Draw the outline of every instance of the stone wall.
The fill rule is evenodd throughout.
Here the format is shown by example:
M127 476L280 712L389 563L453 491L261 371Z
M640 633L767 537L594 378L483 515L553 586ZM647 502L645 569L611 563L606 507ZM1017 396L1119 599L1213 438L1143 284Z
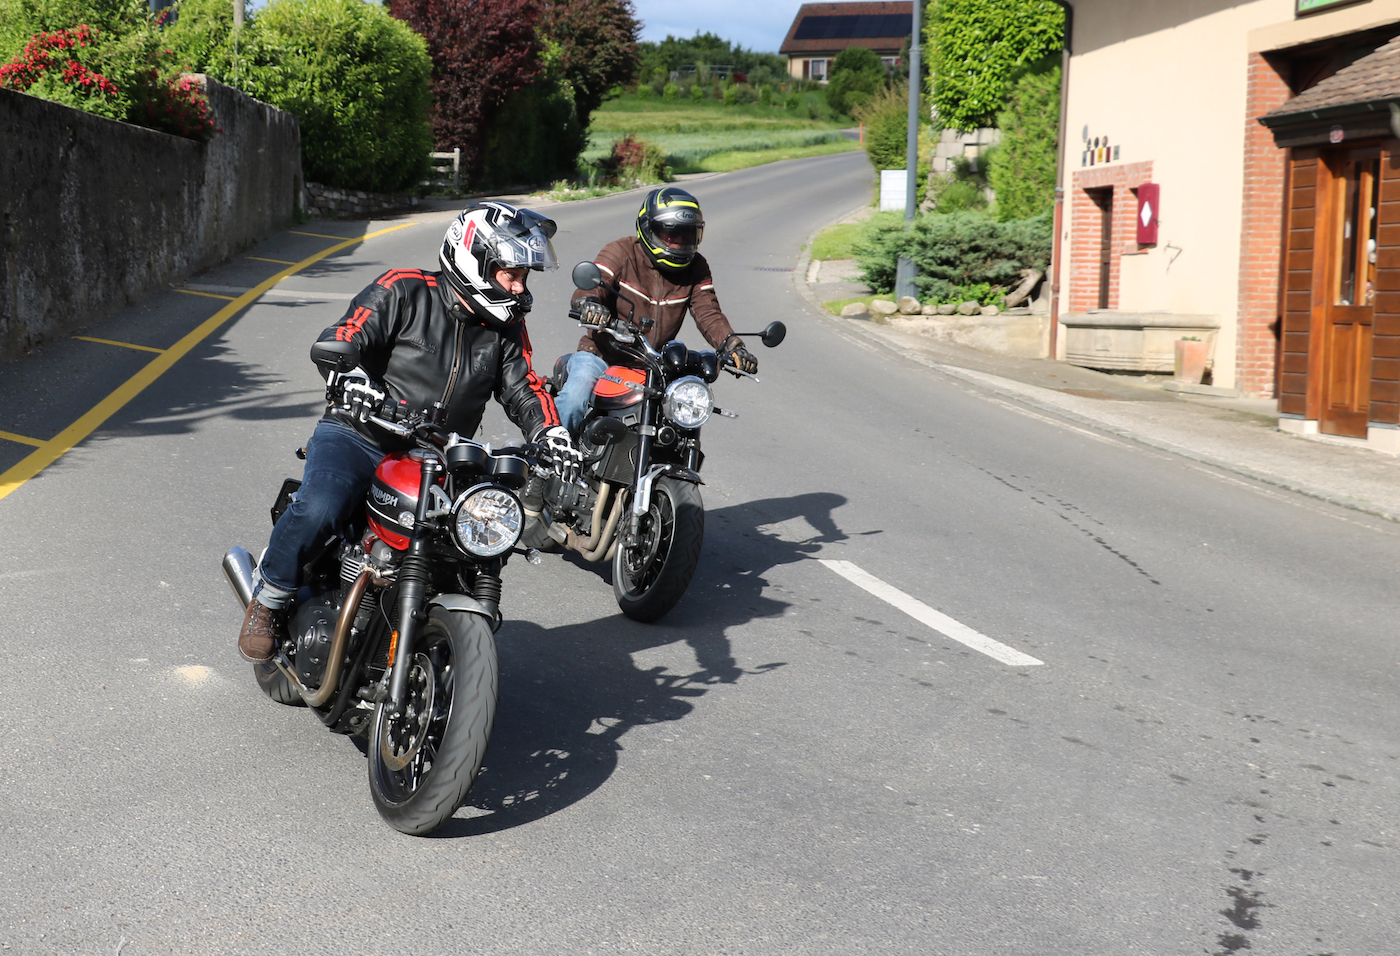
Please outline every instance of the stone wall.
M420 202L418 197L409 195L383 194L327 186L312 182L306 182L303 196L303 209L309 218L330 220L343 219L364 219L380 213L417 207Z
M99 117L18 92L0 89L0 222L0 357L12 358L44 340L68 332L190 274L224 260L291 223L302 192L299 129L294 117L201 76L219 132L206 144Z

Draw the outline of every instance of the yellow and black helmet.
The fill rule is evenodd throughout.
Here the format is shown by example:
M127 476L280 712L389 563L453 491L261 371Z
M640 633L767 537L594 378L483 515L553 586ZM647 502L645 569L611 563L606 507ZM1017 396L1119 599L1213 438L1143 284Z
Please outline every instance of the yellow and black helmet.
M650 191L640 209L637 218L637 234L653 264L665 271L680 271L686 268L694 258L703 236L704 220L698 201L693 195L679 188L670 186Z

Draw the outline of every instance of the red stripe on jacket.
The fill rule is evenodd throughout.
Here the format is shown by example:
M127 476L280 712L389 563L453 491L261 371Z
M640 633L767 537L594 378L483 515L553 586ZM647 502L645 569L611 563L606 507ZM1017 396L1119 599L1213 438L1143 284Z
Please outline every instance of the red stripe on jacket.
M372 313L367 307L359 307L347 322L336 331L336 340L341 341L348 341L361 330Z
M522 324L521 331L522 350L529 369L527 380L529 386L540 402L545 419L541 431L561 424L554 401L546 389L544 380L534 371L532 360L532 348L527 330Z

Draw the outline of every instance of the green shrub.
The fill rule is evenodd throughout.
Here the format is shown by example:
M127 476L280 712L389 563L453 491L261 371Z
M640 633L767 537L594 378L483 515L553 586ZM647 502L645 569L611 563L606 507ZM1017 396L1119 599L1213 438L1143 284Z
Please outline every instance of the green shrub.
M981 213L958 212L944 215L928 214L917 217L908 231L900 213L882 213L871 217L855 247L855 255L863 271L862 280L877 292L892 292L899 257L910 257L919 269L915 282L924 298L949 302L957 290L986 283L1000 295L1017 282L1021 268L1045 270L1051 252L1051 230L1047 216L1001 223Z
M766 84L759 87L758 102L764 106L770 106L773 100L773 92L771 86Z
M786 110L795 112L799 109L802 103L802 95L797 92L792 92L787 95L784 104Z
M639 99L651 99L655 94L655 90L649 83L643 83L638 85L636 90L636 94Z
M1046 58L1014 82L1008 95L1009 107L1000 114L1001 142L988 159L987 174L996 195L996 215L1001 220L1023 219L1048 212L1053 208L1056 177L1056 147L1060 90L1060 64L1053 58Z
M697 103L703 100L705 96L705 91L704 86L700 83L695 83L690 87L689 94L691 100Z
M832 71L826 91L827 100L833 110L839 113L849 114L861 103L869 100L887 84L886 73L883 62L877 54L867 48L855 46L842 51L832 62Z
M433 139L428 119L431 64L425 41L404 22L394 19L380 6L357 0L272 0L243 33L239 85L253 96L294 114L300 122L305 176L308 180L346 188L391 192L414 186L424 174Z
M752 104L758 101L758 96L753 87L745 82L734 86L735 100L736 104L745 105Z
M482 180L499 186L548 182L571 175L577 170L579 157L588 139L578 120L572 87L558 70L550 69L543 78L511 94L487 130L483 153Z
M864 125L865 148L872 164L877 170L908 168L908 84L890 84L854 110L855 118ZM932 130L921 125L918 143L916 172L916 203L922 203L927 189L933 148Z
M679 86L673 82L668 82L663 85L662 95L665 100L677 100L679 93Z
M738 100L737 86L729 86L723 89L722 100L725 106L733 106L737 104Z

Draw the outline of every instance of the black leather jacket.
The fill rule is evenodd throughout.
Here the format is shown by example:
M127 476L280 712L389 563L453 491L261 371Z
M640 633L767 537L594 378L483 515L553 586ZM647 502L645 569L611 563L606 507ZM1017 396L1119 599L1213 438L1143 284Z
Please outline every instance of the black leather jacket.
M488 399L494 396L528 441L534 441L544 429L560 424L557 412L543 380L532 371L530 342L523 322L502 333L490 329L461 305L441 274L405 269L386 272L354 297L344 317L320 334L318 341L350 340L360 348L363 368L393 399L405 401L409 411L423 410L440 401L447 407L445 427L467 438L475 435ZM360 423L334 405L326 414L347 424L386 452L407 450L411 444L372 425Z

